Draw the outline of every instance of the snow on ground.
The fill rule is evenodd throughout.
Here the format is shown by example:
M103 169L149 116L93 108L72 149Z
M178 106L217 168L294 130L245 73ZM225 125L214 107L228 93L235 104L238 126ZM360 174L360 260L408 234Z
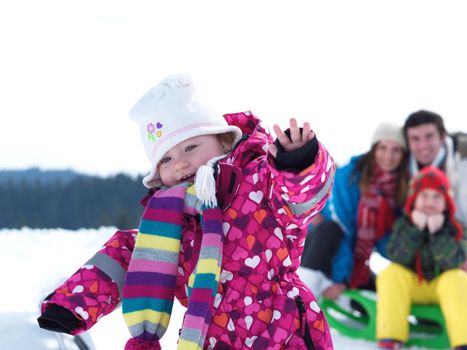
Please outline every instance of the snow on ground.
M0 350L48 350L59 349L55 334L41 329L37 326L36 318L38 317L40 300L91 257L114 232L115 228L108 227L95 230L84 229L75 231L56 229L45 230L24 228L19 230L0 230L0 260L2 283L0 290ZM129 335L119 309L100 320L89 332L97 350L115 350L122 349ZM169 327L161 342L162 349L174 349L183 315L183 308L176 302ZM335 349L354 349L363 350L378 349L375 343L345 337L332 330ZM383 260L378 260L375 265L380 268L385 265Z

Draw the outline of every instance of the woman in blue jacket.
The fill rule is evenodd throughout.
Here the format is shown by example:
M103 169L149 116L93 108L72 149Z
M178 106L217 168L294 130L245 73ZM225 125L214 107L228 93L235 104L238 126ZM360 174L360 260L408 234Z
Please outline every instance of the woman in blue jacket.
M351 158L350 162L337 170L331 196L321 213L320 220L315 220L310 228L299 272L300 277L310 286L316 297L324 296L335 300L346 288L367 288L374 289L374 281L371 277L369 266L369 259L374 247L385 257L385 247L388 240L392 225L404 203L408 182L406 146L401 127L391 123L382 123L376 128L371 141L371 148L367 153Z

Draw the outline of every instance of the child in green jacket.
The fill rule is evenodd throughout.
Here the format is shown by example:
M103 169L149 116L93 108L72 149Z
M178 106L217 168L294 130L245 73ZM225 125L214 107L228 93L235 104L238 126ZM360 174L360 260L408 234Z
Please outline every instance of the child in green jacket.
M402 343L407 341L409 330L408 319L411 303L428 304L439 303L446 322L451 345L454 349L467 349L467 273L458 267L466 260L466 242L462 225L453 217L456 209L452 196L449 181L443 172L433 167L426 167L412 179L408 196L405 206L405 215L395 222L393 233L387 246L387 255L392 262L377 278L377 337L381 349L399 349Z

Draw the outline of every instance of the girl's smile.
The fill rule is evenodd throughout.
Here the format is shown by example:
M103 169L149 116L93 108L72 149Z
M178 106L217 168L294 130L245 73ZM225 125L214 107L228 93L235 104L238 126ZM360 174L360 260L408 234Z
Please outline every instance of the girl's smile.
M225 149L218 135L203 135L190 138L178 144L165 153L158 165L158 170L162 183L166 186L170 187L182 182L194 182L194 178L199 167L205 164L211 159L225 153Z

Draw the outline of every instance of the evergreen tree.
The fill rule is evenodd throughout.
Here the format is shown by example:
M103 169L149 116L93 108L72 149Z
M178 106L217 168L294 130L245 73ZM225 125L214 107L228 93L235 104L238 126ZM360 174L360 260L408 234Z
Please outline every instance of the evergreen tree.
M89 176L74 174L71 178L69 173L64 181L56 177L52 180L48 179L42 171L39 178L29 180L25 176L18 181L0 181L0 228L19 228L25 226L33 228L56 228L60 227L65 229L94 228L102 226L116 226L123 229L136 228L143 209L139 202L146 193L146 189L142 186L142 177L135 178L122 174L107 178Z

